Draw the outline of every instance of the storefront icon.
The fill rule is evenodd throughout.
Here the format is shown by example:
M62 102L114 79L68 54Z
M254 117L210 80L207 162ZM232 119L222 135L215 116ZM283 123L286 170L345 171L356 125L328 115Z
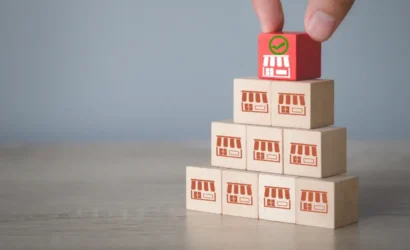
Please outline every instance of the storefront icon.
M301 198L300 207L301 211L320 213L328 214L328 201L327 192L310 190L301 190Z
M254 139L254 144L253 159L256 161L260 161L275 162L279 163L280 161L280 148L279 146L280 142L278 141L268 140L258 139Z
M211 180L191 179L191 199L215 202L216 200L215 182Z
M252 188L251 184L247 184L237 183L228 182L227 185L227 203L242 205L253 205Z
M264 199L264 207L270 208L285 209L290 210L291 208L290 192L290 188L279 187L265 186Z
M239 137L217 135L216 155L222 157L238 158L241 159L242 157L242 147L241 138Z
M308 144L296 143L291 143L290 162L290 164L297 165L308 166L317 167L318 165L317 149L317 145Z
M268 103L267 92L253 91L244 90L243 92L242 90L242 104L241 102L243 112L264 113L269 113L269 107Z
M278 113L284 115L306 116L306 107L305 96L304 94L288 93L278 93L279 97L278 106Z
M263 59L262 76L267 77L285 78L289 78L291 77L289 55L263 55Z

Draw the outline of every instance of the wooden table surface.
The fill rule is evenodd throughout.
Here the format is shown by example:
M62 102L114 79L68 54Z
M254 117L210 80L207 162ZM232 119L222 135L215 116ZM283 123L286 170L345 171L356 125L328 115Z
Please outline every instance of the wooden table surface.
M348 141L348 174L360 176L360 223L343 228L333 230L195 212L185 210L185 165L202 165L210 163L210 143L179 143L109 144L77 145L18 145L0 146L0 249L184 249L357 249L409 249L410 239L410 142L372 142Z

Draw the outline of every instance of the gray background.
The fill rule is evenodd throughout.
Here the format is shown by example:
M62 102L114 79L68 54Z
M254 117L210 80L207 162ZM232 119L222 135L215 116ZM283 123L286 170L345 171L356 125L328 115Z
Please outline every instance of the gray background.
M186 0L138 1L114 0L110 1L84 0L57 1L49 0L0 0L0 142L23 141L172 139L204 139L209 137L211 121L232 117L232 81L234 77L256 75L256 46L259 24L250 1L194 1ZM410 5L408 0L383 1L379 0L359 0L335 36L323 46L323 77L336 80L336 125L347 126L349 138L381 139L410 138L410 122L406 101L410 87L407 81L409 50L408 45L410 16L408 12ZM285 30L303 30L303 20L307 1L283 1L286 18Z

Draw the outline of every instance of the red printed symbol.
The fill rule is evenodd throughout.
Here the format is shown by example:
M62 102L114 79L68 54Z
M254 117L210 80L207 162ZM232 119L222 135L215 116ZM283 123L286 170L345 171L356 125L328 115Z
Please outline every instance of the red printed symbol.
M318 163L317 156L317 145L306 144L296 143L291 143L290 162L290 164L317 167Z
M287 115L302 116L306 116L306 107L305 96L304 94L286 93L279 93L278 109L278 113L280 114Z
M215 184L214 181L210 180L191 179L191 199L215 202L216 200Z
M227 185L227 203L242 205L253 205L252 188L251 184L234 183L228 182Z
M264 113L269 113L269 107L268 103L267 92L251 91L242 91L242 110L243 112Z
M254 146L253 159L257 161L277 162L278 164L280 161L280 154L279 141L265 140L259 139L255 139L254 142Z
M225 157L236 158L242 159L242 146L241 139L240 137L236 137L226 136L217 135L216 155L221 157Z
M327 192L310 190L301 190L301 198L300 207L301 211L320 213L328 214L328 201Z
M264 199L264 207L274 208L281 209L285 209L289 210L291 209L290 190L289 188L277 187L265 186Z

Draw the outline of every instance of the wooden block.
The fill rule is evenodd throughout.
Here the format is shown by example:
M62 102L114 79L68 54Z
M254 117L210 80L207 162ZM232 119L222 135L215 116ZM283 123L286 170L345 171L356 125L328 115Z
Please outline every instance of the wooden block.
M236 78L234 81L234 123L257 125L310 129L324 127L334 124L334 80L319 79L300 81L283 81L258 79L257 77L247 77L245 78Z
M321 76L321 43L313 40L307 33L297 32L280 32L276 33L261 33L258 38L258 74L259 78L264 79L289 80L304 80L318 78Z
M248 78L238 78L234 79L234 122L237 123L251 124L262 125L270 126L272 121L271 116L272 103L271 102L272 99L271 94L272 89L271 85L271 81L258 79L253 77Z
M212 154L211 159L211 165L217 167L221 167L246 170L246 126L241 124L236 124L229 120L227 121L220 121L212 122L212 127L211 150Z
M258 171L263 172L283 174L283 129L281 128L260 126L255 126L247 125L247 170Z
M323 178L346 173L347 164L346 135L346 128L333 126L310 130L300 129L284 129L284 174L289 175L293 175L309 177Z
M232 170L223 170L222 173L223 194L222 211L223 215L229 215L243 217L254 218L258 218L258 174L253 172L248 171Z
M328 126L334 124L334 80L316 79L318 80L294 81L272 81L272 126L310 129Z
M291 176L267 174L259 174L259 219L266 220L290 223L295 223L296 219L296 208L297 206L295 193L296 193L296 177Z
M359 206L359 181L358 177L342 175L322 179L318 179L301 177L296 179L296 201L298 206L296 212L296 224L320 227L329 228L337 228L358 222Z
M201 167L187 166L186 169L186 208L189 210L194 210L204 212L220 214L222 213L222 170L220 169L209 167Z

